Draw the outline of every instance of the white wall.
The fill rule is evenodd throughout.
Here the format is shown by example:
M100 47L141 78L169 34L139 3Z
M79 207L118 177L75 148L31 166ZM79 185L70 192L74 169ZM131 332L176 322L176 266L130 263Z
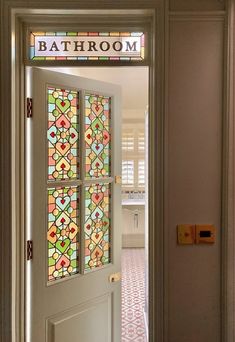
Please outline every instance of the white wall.
M144 126L145 115L145 111L148 101L148 100L146 96L145 107L144 104L140 107L134 109L132 108L123 108L123 117L124 121L126 118L127 120L132 119L132 120L137 119L142 119L143 121L143 128Z
M144 118L146 106L148 103L148 67L114 67L110 68L106 67L101 67L97 68L91 67L82 67L78 68L64 68L59 71L71 74L115 84L120 85L122 90L122 98L123 118L129 119L130 118ZM58 68L50 68L53 70L58 71Z

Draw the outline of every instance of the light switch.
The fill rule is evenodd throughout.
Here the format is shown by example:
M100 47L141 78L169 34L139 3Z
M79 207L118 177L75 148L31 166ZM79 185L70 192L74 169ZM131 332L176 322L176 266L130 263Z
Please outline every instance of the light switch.
M209 224L202 224L200 225L196 225L196 244L201 244L205 243L208 244L213 244L215 241L215 228L213 225Z
M195 242L195 225L191 224L181 224L177 226L178 240L178 244L186 244L184 245L194 244Z

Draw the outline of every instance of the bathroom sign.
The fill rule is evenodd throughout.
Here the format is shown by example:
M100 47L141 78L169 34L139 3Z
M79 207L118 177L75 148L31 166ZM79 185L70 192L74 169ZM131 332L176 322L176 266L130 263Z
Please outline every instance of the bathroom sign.
M144 32L60 32L30 32L30 39L29 58L32 60L120 60L128 60L126 61L134 60L140 61L145 59Z

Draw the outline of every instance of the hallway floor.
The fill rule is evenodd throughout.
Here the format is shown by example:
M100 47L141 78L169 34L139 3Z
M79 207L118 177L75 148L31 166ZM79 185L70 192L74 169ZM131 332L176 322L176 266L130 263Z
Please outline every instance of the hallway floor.
M126 248L122 250L122 342L128 342L132 341L139 342L146 342L145 334L144 313L145 288L144 269L144 248Z

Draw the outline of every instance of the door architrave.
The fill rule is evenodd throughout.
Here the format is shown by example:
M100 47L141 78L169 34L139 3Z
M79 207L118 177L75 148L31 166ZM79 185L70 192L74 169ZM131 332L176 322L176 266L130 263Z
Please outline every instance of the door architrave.
M149 128L149 202L153 204L149 209L149 312L150 319L149 324L149 341L163 341L166 310L166 285L164 277L165 250L164 245L164 171L164 123L164 20L164 9L160 2L154 9L153 6L139 7L139 10L127 10L123 4L123 10L114 10L106 9L101 18L94 23L94 16L100 11L95 10L95 4L93 5L94 11L75 9L79 6L73 2L72 10L66 10L34 9L41 7L35 0L33 9L11 8L11 45L10 49L12 57L11 68L12 72L9 84L11 91L7 98L11 112L11 159L9 163L11 167L11 196L12 204L11 208L12 220L9 216L9 227L13 227L9 233L11 248L13 252L8 262L12 270L9 279L12 286L8 288L8 294L12 301L12 318L10 323L12 334L7 335L5 341L24 341L25 333L24 323L25 283L24 270L25 256L25 230L21 227L25 227L25 180L24 176L25 170L25 121L24 115L26 107L24 102L25 90L25 41L24 36L28 27L36 26L35 22L41 28L50 26L60 19L60 25L64 27L76 27L79 31L89 27L89 30L101 29L112 30L119 27L124 27L130 30L141 28L148 32L149 52L147 62L142 65L149 65L149 103L150 107ZM107 62L100 65L94 62L88 63L62 61L59 66L69 66L73 65L80 66L126 66L128 64ZM141 65L137 63L129 63L128 66ZM89 26L89 20L93 24Z

